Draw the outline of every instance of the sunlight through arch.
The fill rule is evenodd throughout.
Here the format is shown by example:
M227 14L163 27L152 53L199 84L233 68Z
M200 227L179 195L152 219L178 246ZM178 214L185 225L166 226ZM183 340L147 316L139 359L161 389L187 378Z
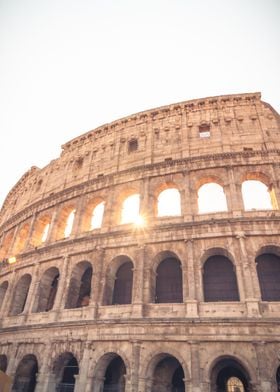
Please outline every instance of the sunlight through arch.
M244 205L244 209L248 211L251 210L269 210L273 209L273 205L270 192L268 187L262 182L258 180L247 180L242 183L242 196Z
M101 228L103 219L105 204L105 202L103 201L96 205L94 209L93 209L91 221L91 230L99 228Z
M44 243L46 240L48 236L50 225L50 223L47 223L44 227L41 238L41 242Z
M140 209L140 195L138 194L133 194L128 197L124 200L122 204L121 217L121 224L134 223L140 223L141 219L141 217L139 213Z
M74 221L75 213L76 211L74 210L69 213L71 214L69 214L67 219L65 228L64 233L65 238L69 237L72 231Z
M228 211L226 196L222 186L216 183L206 183L199 188L198 193L198 209L199 213L206 213L221 212Z
M180 193L177 188L169 188L164 190L160 193L158 197L157 212L158 217L169 216L180 216L181 214L181 200Z

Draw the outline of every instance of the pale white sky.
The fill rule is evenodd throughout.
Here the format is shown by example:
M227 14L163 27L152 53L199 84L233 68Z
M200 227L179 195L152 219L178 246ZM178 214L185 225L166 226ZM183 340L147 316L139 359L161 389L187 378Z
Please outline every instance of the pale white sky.
M1 132L0 177L0 205L11 188L32 165L42 167L60 155L60 146L75 137L96 127L124 116L154 107L195 98L225 94L261 91L263 99L280 112L280 0L275 0L0 0L0 128Z

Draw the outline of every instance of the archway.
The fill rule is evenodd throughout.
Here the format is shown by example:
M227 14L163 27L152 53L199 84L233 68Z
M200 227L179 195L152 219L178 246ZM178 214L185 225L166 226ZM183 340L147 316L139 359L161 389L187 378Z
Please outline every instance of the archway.
M82 261L76 265L73 269L70 282L67 299L65 307L66 309L83 307L88 306L91 294L91 287L92 275L93 271L92 266L88 261Z
M181 264L179 260L173 257L168 257L161 261L157 268L156 273L155 303L179 303L183 302L182 277L182 273Z
M7 356L3 354L1 354L0 357L0 369L2 372L6 372L7 367L8 363Z
M1 310L6 294L8 286L8 281L6 281L2 283L0 287L0 310Z
M126 368L124 362L120 356L117 356L111 360L107 367L106 372L105 370L104 381L103 392L124 392L125 390L125 380Z
M31 275L27 274L24 274L19 280L15 288L11 307L9 315L17 315L23 312L27 298L31 281Z
M280 257L272 253L265 253L260 255L256 258L257 270L261 293L261 297L263 301L280 301L280 287L279 283L280 279Z
M45 312L50 311L53 307L56 295L58 285L59 275L59 270L55 267L51 267L44 273L40 281L38 292L38 299L34 305L35 307L34 312Z
M220 255L216 255L208 258L204 264L203 271L203 280L204 300L205 302L220 301L239 301L239 294L238 290L236 277L233 264L227 257Z
M38 363L36 358L33 354L29 354L25 356L20 362L17 368L14 380L14 383L12 387L12 392L18 392L22 391L27 392L34 392L36 387L36 375L38 372Z
M56 392L73 392L75 387L75 375L79 374L79 368L78 363L76 359L72 353L67 352L60 355L54 365L54 372L56 380Z
M153 380L151 392L185 392L184 371L180 363L176 358L172 356L167 354L162 354L154 369L153 376Z
M133 264L130 260L121 265L117 270L115 280L113 292L112 303L113 305L118 304L130 304L132 300L133 273Z
M250 392L250 378L247 372L243 366L235 359L230 357L226 357L218 361L213 368L211 376L211 392Z

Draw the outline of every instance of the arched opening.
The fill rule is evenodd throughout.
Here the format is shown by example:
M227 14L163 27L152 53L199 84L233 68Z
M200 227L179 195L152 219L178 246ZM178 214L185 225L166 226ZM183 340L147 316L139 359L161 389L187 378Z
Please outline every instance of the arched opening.
M132 297L133 275L133 264L131 261L127 261L119 267L116 273L113 291L112 302L113 305L120 304L130 304L132 301Z
M226 257L221 255L216 255L208 258L204 265L203 270L203 280L204 300L205 302L224 301L239 301L239 295L236 276L232 262Z
M181 264L179 260L173 257L167 257L157 266L156 274L155 303L179 303L183 302L182 277L182 273Z
M106 369L104 377L104 385L102 391L105 392L124 392L125 390L125 382L126 368L124 362L120 356L117 356L111 360Z
M31 275L27 274L25 274L18 281L14 291L13 299L11 304L11 308L9 314L13 316L13 315L17 315L23 312L27 298L31 281Z
M36 375L38 372L38 365L37 360L35 356L31 354L25 356L20 362L17 368L12 389L12 392L17 392L21 391L28 392L34 392L36 387Z
M23 251L26 245L26 242L27 240L30 227L30 224L28 223L24 223L26 224L23 224L18 233L16 236L15 242L12 251L13 255L17 255Z
M179 190L175 188L169 188L164 190L158 195L157 212L157 216L159 217L170 216L180 216L181 214L181 199Z
M75 216L76 211L73 204L69 205L67 205L63 207L59 215L55 229L55 234L54 236L56 240L67 238L71 235L73 227Z
M165 355L164 358L159 361L155 367L153 377L152 392L185 392L184 373L183 369L179 361L174 357L170 355Z
M263 301L280 301L280 257L274 254L270 253L265 253L260 255L256 258L257 270L261 293L261 297Z
M10 248L11 248L13 238L14 234L14 230L10 231L5 235L5 236L2 244L0 250L0 260L2 260L8 257Z
M7 356L3 354L1 354L0 357L0 370L5 373L6 372L8 363Z
M277 369L276 374L276 380L277 392L280 392L280 365Z
M65 307L66 309L77 308L81 307L88 306L91 294L91 284L93 271L92 266L88 261L84 261L77 264L74 268L72 272L68 293L67 299Z
M239 362L232 358L224 358L217 363L214 367L212 371L211 380L211 390L214 392L249 392L249 385L250 381L249 376L245 369Z
M1 310L3 302L4 302L5 297L8 287L8 282L6 281L4 282L0 285L0 310Z
M121 224L136 223L140 220L139 219L140 213L139 215L140 207L140 195L138 194L133 194L128 197L124 200L122 204L121 217Z
M51 219L51 217L49 214L45 214L38 217L35 224L31 242L34 247L36 247L42 245L47 239L49 231Z
M269 188L262 182L258 180L247 180L242 183L242 194L244 209L248 211L251 210L269 210L277 208L273 190L269 190Z
M203 214L204 213L208 213L221 212L228 211L226 196L222 186L216 183L206 183L199 188L198 193L198 212Z
M50 311L53 307L57 291L59 278L59 270L55 267L51 267L44 273L39 283L37 300L34 304L34 312L46 312Z
M75 210L72 210L68 216L66 221L66 225L64 231L64 237L66 238L70 236L72 232L73 225L75 216Z
M57 360L54 365L54 372L56 380L56 392L73 392L75 387L75 375L79 374L79 368L78 363L76 359L73 354L68 352L61 355Z
M91 230L101 228L103 219L105 204L105 203L103 200L101 203L97 204L94 208L92 212L91 223Z

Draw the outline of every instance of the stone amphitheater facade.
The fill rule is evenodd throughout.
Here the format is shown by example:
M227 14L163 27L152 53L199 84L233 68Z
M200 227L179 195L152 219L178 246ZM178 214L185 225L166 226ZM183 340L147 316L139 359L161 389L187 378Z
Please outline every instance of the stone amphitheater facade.
M261 100L260 92L198 99L153 109L112 122L80 136L63 145L61 155L42 169L33 166L8 193L0 214L0 304L1 308L0 353L0 368L12 378L12 391L45 392L99 392L103 391L136 392L248 392L279 392L280 372L280 212L280 118L272 107ZM198 206L198 191L204 184L217 183L223 190L227 204L227 210L201 213ZM242 184L246 181L257 181L265 185L271 198L271 208L245 209L242 194ZM158 197L165 189L176 189L180 200L180 214L158 216ZM121 222L122 205L128 196L140 195L140 214L145 220L143 225ZM101 203L105 206L102 224L92 229L90 222L94 208ZM67 220L75 212L71 234L64 234Z

